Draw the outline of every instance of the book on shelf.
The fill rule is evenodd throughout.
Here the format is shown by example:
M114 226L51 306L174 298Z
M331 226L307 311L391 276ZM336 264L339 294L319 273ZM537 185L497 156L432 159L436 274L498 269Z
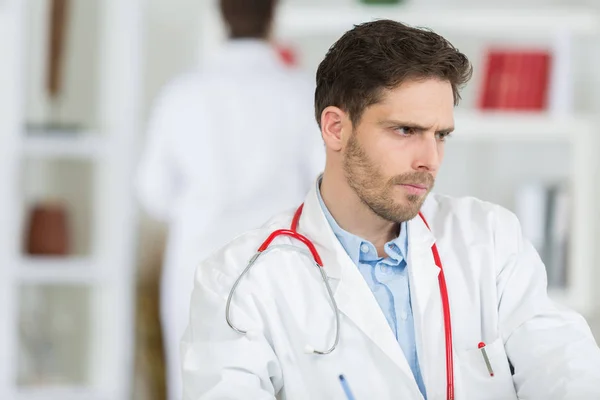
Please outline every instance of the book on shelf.
M515 201L515 212L521 224L523 236L530 241L539 254L546 268L548 280L548 286L554 288L566 288L569 263L570 226L571 216L570 208L571 196L567 185L562 182L553 183L533 182L521 185L517 191Z
M548 106L552 56L549 51L541 50L528 50L518 49L512 50L490 49L487 53L485 65L483 82L479 100L479 108L483 110L506 110L539 111L546 110Z

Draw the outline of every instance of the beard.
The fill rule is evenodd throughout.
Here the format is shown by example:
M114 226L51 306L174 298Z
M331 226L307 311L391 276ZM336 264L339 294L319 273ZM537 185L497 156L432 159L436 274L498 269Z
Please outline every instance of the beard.
M368 156L358 141L355 131L349 139L343 163L343 168L347 182L357 195L363 204L370 208L375 214L387 221L398 223L410 220L417 216L423 203L434 184L434 178L430 173L423 171L414 171L394 176L390 178L384 176L379 167ZM428 188L424 195L406 194L403 199L397 199L394 193L398 186L403 184L422 185Z

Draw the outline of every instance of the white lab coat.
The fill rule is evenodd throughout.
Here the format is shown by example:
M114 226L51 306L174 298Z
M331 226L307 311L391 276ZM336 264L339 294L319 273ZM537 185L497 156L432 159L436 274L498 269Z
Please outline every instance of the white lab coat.
M169 221L169 237L161 284L161 314L166 350L170 400L181 400L181 381L179 345L187 324L194 272L200 261L239 233L259 226L277 210L284 210L303 200L306 192L324 165L324 147L313 112L314 83L302 74L283 65L274 51L265 43L253 40L237 40L228 42L216 59L211 60L200 72L186 75L169 84L158 99L149 124L148 141L142 155L137 184L141 204L152 216Z
M258 247L272 230L289 226L293 212L281 214L263 227L240 236L204 262L197 271L191 306L191 321L182 345L185 400L234 399L341 400L345 398L338 380L338 374L344 374L357 400L422 399L406 359L369 287L334 235L323 214L314 188L306 199L298 230L313 241L323 260L341 313L341 337L337 349L330 355L308 355L302 352L307 343L318 349L327 349L334 337L334 317L326 289L316 268L304 256L289 250L275 250L263 256L240 284L232 304L232 319L239 328L256 330L258 337L250 338L233 332L225 322L225 302L233 283ZM422 209L432 231L417 217L408 223L409 248L408 265L419 361L429 400L446 399L444 323L438 281L439 270L434 261L430 246L435 242L440 252L448 288L453 326L453 345L456 400L510 399L549 400L600 399L600 352L583 317L552 304L546 294L546 278L543 264L531 245L522 236L517 218L506 209L471 198L458 199L431 194ZM487 343L487 351L495 376L490 377L477 343ZM294 243L290 238L280 238L277 243ZM512 377L508 359L516 371Z

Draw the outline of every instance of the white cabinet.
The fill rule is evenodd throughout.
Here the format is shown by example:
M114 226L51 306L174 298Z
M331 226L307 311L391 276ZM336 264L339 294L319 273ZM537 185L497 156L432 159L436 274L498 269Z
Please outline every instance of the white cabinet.
M100 0L91 6L86 2L72 2L72 29L93 30L92 40L84 44L79 36L68 43L93 57L93 74L66 63L69 79L67 85L80 85L92 88L84 96L90 105L81 105L83 114L89 114L81 128L74 129L31 132L27 123L43 124L44 110L42 98L31 104L31 84L40 84L39 78L31 75L42 58L31 60L31 22L39 20L41 0L4 0L0 6L0 49L6 58L0 65L0 208L0 321L0 399L84 399L123 400L129 398L133 373L134 285L136 211L131 180L137 149L141 97L144 0ZM24 237L33 204L47 198L57 199L67 206L71 249L68 256L29 256L24 250ZM93 23L87 25L78 13L84 7L93 7Z

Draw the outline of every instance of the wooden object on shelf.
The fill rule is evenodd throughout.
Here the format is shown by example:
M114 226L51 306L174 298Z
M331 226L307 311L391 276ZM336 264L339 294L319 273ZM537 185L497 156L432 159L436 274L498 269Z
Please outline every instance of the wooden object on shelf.
M45 256L65 256L69 254L70 248L70 237L68 225L68 212L63 203L56 201L46 201L35 204L30 211L26 234L26 252L28 255Z
M51 98L55 98L59 96L62 80L62 69L64 58L69 6L69 0L51 0L50 13L49 51L47 86L48 93Z

